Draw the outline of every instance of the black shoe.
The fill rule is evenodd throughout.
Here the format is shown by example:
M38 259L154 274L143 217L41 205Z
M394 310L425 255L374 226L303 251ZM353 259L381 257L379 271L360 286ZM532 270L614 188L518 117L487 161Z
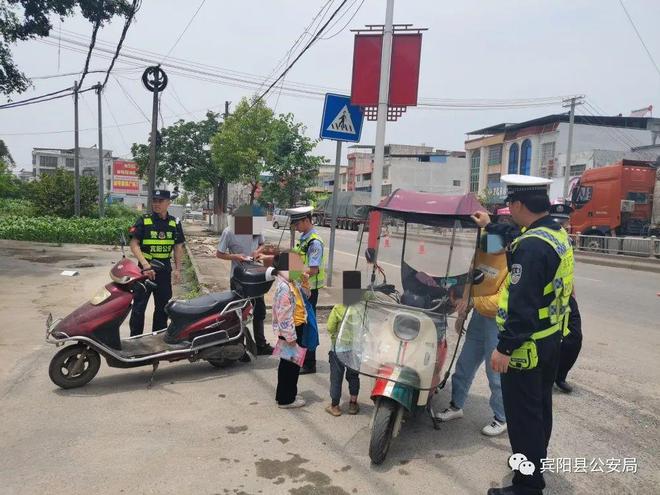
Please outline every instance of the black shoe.
M266 343L265 345L257 347L257 355L272 355L274 349L273 348L269 343Z
M568 394L572 392L573 390L572 386L568 384L565 380L558 380L555 382L557 387L563 392Z
M505 487L499 488L491 488L487 491L487 495L543 495L543 491L540 489L536 489L524 487L513 485Z
M299 374L302 375L308 374L312 374L316 373L316 368L315 366L311 367L307 367L303 366L301 369Z

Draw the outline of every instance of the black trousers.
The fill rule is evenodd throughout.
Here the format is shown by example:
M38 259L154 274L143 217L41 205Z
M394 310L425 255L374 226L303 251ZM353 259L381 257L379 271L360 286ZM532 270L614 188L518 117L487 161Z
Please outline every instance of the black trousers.
M133 297L133 306L129 322L131 336L139 335L143 333L146 308L152 292L154 297L154 307L152 331L161 330L167 328L167 315L164 308L172 296L171 267L168 262L165 268L156 271L156 276L154 281L157 285L157 288L153 290L144 290L140 287L136 288Z
M253 308L253 332L256 345L260 348L265 346L268 343L265 337L264 328L264 321L266 317L266 307L264 297L257 297L252 300ZM230 286L231 290L235 290L234 280L230 279Z
M312 350L308 349L305 358L303 365L304 368L315 368L316 364L316 349ZM311 289L311 294L309 298L309 301L315 312L318 300L319 289Z
M290 404L295 401L297 390L297 385L299 376L300 368L298 365L287 360L280 359L278 369L278 381L276 391L276 400L279 405L285 405ZM301 345L302 339L302 325L296 327L297 341L298 345Z
M536 467L534 475L523 475L518 471L514 471L513 484L536 489L543 489L545 484L541 470L541 459L547 458L547 450L552 430L552 389L556 377L559 358L561 335L558 333L540 340L537 343L539 361L537 367L531 370L516 370L511 368L505 373L501 374L501 386L510 442L513 453L523 453Z
M565 381L569 372L575 363L577 359L582 346L582 337L581 318L576 300L571 296L569 303L571 310L568 327L570 332L562 341L560 351L560 356L557 377L557 381Z

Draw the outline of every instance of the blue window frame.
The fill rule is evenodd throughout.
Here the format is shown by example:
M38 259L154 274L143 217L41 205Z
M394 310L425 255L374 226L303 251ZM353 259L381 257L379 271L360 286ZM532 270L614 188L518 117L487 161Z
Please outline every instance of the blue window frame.
M532 148L531 141L527 138L522 144L521 148L520 171L520 175L530 175L531 169L531 162Z
M509 148L509 152L508 173L511 174L518 174L518 165L519 147L517 143L513 143Z

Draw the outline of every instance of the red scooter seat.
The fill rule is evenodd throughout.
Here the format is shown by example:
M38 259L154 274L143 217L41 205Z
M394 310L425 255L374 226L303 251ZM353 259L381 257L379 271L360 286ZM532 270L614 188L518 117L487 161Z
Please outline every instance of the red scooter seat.
M172 320L183 319L189 319L192 317L202 317L221 312L229 303L239 298L234 292L230 291L213 293L188 300L176 300L171 302L166 306L165 310Z

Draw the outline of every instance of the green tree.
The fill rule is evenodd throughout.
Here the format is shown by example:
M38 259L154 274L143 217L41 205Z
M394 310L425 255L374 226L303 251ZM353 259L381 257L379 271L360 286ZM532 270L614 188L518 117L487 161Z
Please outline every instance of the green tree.
M212 138L218 131L221 125L218 114L208 111L205 119L198 122L180 120L168 127L161 129L161 141L157 155L158 160L157 179L183 186L185 190L204 195L217 186L221 179L221 172L219 166L213 162L211 157L210 144ZM134 143L131 148L134 160L138 163L138 170L141 177L147 177L149 157L149 147L145 144Z
M236 107L234 113L226 118L221 129L212 139L211 150L213 160L219 167L221 176L228 182L238 182L250 186L250 203L254 203L254 197L265 165L272 153L272 142L273 112L263 101L249 100L244 97Z
M74 216L74 174L58 168L53 174L45 174L30 184L30 194L32 202L40 215L49 215L68 218ZM81 216L89 216L95 213L98 190L96 177L80 176L80 194Z
M127 0L0 0L0 94L22 93L29 87L30 81L13 60L10 45L20 41L48 36L53 27L52 21L58 17L62 20L75 14L78 7L83 17L95 25L102 26L116 15L129 16L136 9L140 2L135 0L131 3Z
M2 139L0 139L0 198L21 198L24 194L25 184L13 174L12 170L15 164L15 163L8 148Z
M271 151L264 169L271 174L271 180L264 185L263 200L274 203L283 207L293 207L299 200L306 199L306 189L313 184L318 175L319 167L326 161L324 157L310 155L318 142L304 135L306 128L301 124L294 121L293 115L289 113L274 119L271 125Z

